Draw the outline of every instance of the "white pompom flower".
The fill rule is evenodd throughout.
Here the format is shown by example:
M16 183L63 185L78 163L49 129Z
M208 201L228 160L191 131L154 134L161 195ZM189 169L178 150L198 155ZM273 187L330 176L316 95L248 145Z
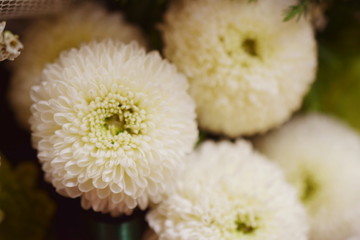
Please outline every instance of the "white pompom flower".
M263 132L284 122L290 117L291 113L300 107L303 98L314 78L317 64L316 49L316 42L310 21L304 20L283 22L283 11L296 2L292 0L266 0L250 2L246 0L176 0L170 7L165 16L165 22L161 29L163 34L165 46L164 53L178 68L188 76L190 83L190 91L197 104L197 111L200 128L234 137Z
M311 228L311 240L329 240L350 239L350 237L360 237L360 137L356 132L334 119L321 114L308 114L310 115L299 116L281 128L257 140L256 144L260 151L280 165L285 172L288 180L298 188L298 195L305 205L309 216Z
M280 169L252 149L251 145L244 141L240 140L235 143L225 142L216 143L208 141L201 145L188 159L187 166L178 176L174 190L169 193L168 197L146 215L151 228L156 232L160 240L187 240L191 239L204 240L231 240L235 239L270 240L307 240L307 224L305 210L296 198L296 191L287 183ZM153 235L149 234L149 238L154 239Z
M18 121L24 129L29 129L30 108L31 104L30 94L30 90L33 85L39 84L39 76L46 64L54 62L59 56L62 51L77 47L84 43L96 40L102 40L108 38L113 38L128 43L134 40L139 42L140 44L145 45L144 39L139 29L125 22L121 13L108 13L101 5L93 3L84 3L71 9L62 15L52 18L47 18L34 21L21 36L25 47L21 55L12 66L14 71L11 82L10 89L10 102L14 110L15 115Z
M188 84L185 77L177 72L175 67L161 58L157 52L148 54L136 44L125 45L118 41L107 40L99 43L92 43L62 54L54 64L47 65L41 77L41 83L32 88L32 97L33 101L31 123L33 142L46 175L46 179L54 185L59 193L71 198L82 196L82 206L113 215L130 214L135 207L146 208L150 202L155 203L160 201L167 188L167 183L171 182L173 173L182 162L184 155L192 150L198 134L195 118L195 104L187 92Z

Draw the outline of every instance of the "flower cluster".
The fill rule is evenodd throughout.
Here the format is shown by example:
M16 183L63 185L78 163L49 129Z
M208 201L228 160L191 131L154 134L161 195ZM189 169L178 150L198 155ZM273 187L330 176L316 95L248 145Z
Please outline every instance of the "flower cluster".
M290 19L301 12L290 12L313 1L279 0L172 0L165 9L166 1L158 4L164 7L163 23L158 25L162 37L164 58L157 51L146 52L147 41L140 30L124 21L120 13L110 13L102 6L92 3L81 3L62 15L36 21L25 30L23 39L26 48L16 62L10 65L13 72L10 90L10 97L19 121L26 127L30 124L33 146L36 150L47 181L63 196L80 199L82 207L116 217L133 213L135 209L149 210L146 219L151 227L143 238L147 240L264 240L335 240L356 239L360 237L360 135L330 117L314 114L299 116L285 123L302 104L303 98L314 80L317 67L317 43L314 36L315 27L310 18ZM5 33L0 38L10 46L19 49L18 41ZM8 209L0 205L0 224L6 224ZM323 15L323 5L311 10L314 17ZM344 77L357 75L357 62ZM255 148L240 137L252 135ZM141 22L146 33L154 33L147 23ZM203 132L196 146L199 134L197 123ZM257 147L265 156L256 152ZM288 14L284 21L284 9ZM128 10L128 18L134 20ZM1 33L5 24L0 24Z

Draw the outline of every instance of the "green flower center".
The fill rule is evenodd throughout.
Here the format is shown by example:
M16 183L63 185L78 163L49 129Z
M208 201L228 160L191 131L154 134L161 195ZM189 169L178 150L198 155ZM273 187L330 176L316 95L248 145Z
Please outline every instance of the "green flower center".
M304 173L303 181L303 185L300 197L303 202L305 203L314 198L319 189L316 179L310 174L308 173Z
M122 146L135 144L134 138L143 134L146 127L147 114L143 109L139 108L139 104L134 100L139 98L133 92L128 92L126 95L110 93L104 98L97 98L89 103L90 110L89 114L85 116L85 122L89 130L88 135L84 140L94 143L98 148L102 149L117 148Z
M242 41L242 45L241 45L243 50L249 55L253 57L258 57L258 48L256 39L248 38L246 38L246 39Z
M236 232L242 234L253 234L258 228L258 219L252 214L249 213L245 214L238 214L236 220L235 219Z
M256 33L248 32L239 29L235 26L229 25L224 33L219 36L219 41L223 47L223 48L226 53L230 58L234 59L234 62L239 63L243 66L247 67L251 65L251 63L257 62L262 60L263 55L264 47L262 43Z
M104 126L106 129L106 130L110 131L111 134L115 136L122 132L126 131L125 125L125 121L123 116L121 115L115 114L117 115L114 115L105 119L105 123Z

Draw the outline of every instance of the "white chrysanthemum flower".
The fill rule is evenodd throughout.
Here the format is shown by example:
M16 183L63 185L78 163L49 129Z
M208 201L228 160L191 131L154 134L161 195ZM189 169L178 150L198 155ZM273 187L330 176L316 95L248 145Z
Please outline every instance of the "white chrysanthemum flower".
M82 196L82 206L87 209L91 207L96 211L109 212L114 216L123 213L130 214L135 207L146 208L149 202L157 203L161 200L167 184L171 179L174 171L182 161L186 153L190 152L197 138L197 128L195 118L195 104L187 92L188 84L185 77L177 72L175 67L164 60L155 52L148 54L136 44L124 45L120 42L106 41L83 46L78 50L74 49L61 55L56 63L47 65L42 75L40 85L32 87L32 116L30 120L34 145L38 151L38 156L43 166L47 180L51 181L59 193L71 197Z
M311 114L302 117L298 117L281 128L258 140L257 145L262 152L281 166L285 172L289 181L297 187L299 196L307 208L311 226L311 240L333 240L346 239L360 231L360 138L357 133L333 119L320 114Z
M70 49L74 47L79 47L81 43L88 42L95 40L102 40L108 38L113 38L128 43L135 40L144 45L144 40L139 29L126 23L120 13L109 13L100 5L92 3L87 3L78 6L62 15L55 18L49 18L36 21L30 26L26 30L23 35L23 41L25 48L21 55L13 65L14 71L10 88L10 101L12 105L19 123L25 128L29 129L30 108L31 104L30 94L30 90L32 86L39 83L39 76L46 64L54 62L59 56L62 51Z
M21 51L23 47L22 43L18 40L18 36L13 34L12 33L8 31L4 31L6 24L6 22L0 22L0 61L9 60L13 60L19 56Z
M179 70L183 72L189 77L191 93L197 104L197 110L200 127L213 132L225 134L231 137L235 137L243 134L247 135L267 130L287 120L293 111L301 105L302 99L314 77L317 64L316 55L316 44L312 27L310 23L304 19L297 21L283 22L283 10L296 1L290 0L264 0L251 3L247 0L176 0L170 7L165 16L165 23L162 28L165 44L164 55L178 66Z
M248 143L241 140L235 143L225 142L216 143L206 142L190 156L187 167L178 177L174 191L146 216L149 224L158 235L160 240L187 240L191 239L204 240L231 240L235 239L270 240L307 240L307 226L305 210L296 198L296 191L286 182L281 170L254 151Z

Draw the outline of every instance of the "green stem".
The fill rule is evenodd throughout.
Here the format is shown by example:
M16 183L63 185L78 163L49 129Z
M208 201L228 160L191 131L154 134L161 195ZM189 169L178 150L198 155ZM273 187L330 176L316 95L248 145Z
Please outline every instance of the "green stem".
M93 219L89 225L90 229L88 230L92 233L91 236L91 240L138 240L142 239L142 235L146 227L146 225L143 214L127 217L123 219L119 218L119 222L111 221L112 222L101 221Z

